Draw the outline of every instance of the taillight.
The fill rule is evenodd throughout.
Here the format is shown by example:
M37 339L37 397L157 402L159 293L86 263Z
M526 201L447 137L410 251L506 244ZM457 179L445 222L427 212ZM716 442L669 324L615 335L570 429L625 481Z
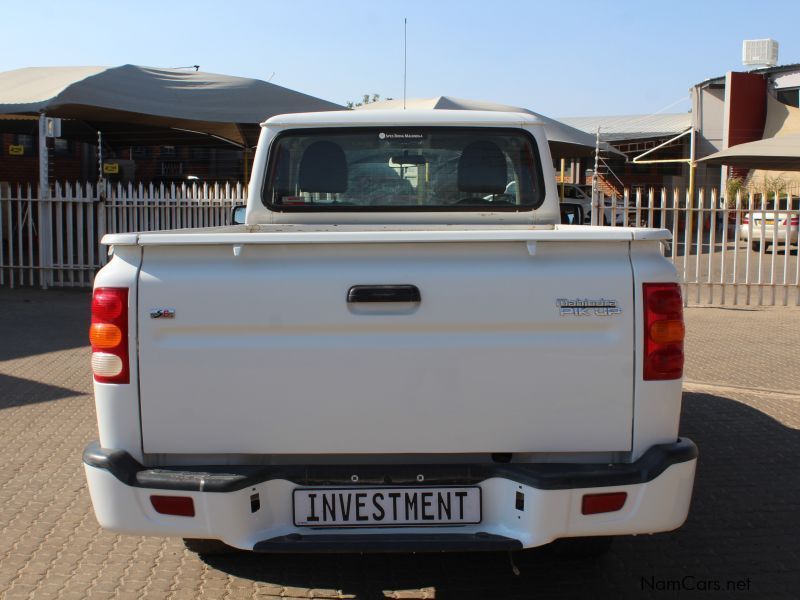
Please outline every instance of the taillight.
M750 220L750 219L749 215L744 215L742 218L742 224L746 225L749 224Z
M677 283L643 283L644 330L644 361L643 376L644 380L666 380L682 378L684 360L683 343L685 335L683 316L683 306L680 287Z
M95 381L103 383L129 384L128 327L128 288L96 288L94 292L92 302L92 316L89 336L92 349L91 365Z
M789 225L793 227L796 227L800 226L800 217L794 216L789 221Z

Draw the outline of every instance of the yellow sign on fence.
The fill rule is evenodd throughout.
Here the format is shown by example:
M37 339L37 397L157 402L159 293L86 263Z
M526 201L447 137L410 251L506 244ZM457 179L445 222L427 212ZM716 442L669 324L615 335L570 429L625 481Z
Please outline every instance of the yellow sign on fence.
M104 174L119 174L119 163L104 163L103 170Z
M16 156L24 155L24 146L22 145L9 145L8 149L9 155Z

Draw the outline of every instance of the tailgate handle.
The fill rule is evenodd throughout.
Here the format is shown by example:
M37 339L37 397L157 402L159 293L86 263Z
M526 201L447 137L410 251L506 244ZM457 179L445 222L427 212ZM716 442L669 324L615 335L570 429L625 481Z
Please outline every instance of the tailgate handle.
M402 284L404 285L359 285L353 286L348 290L347 299L348 303L402 302L421 302L421 297L419 289L414 285Z

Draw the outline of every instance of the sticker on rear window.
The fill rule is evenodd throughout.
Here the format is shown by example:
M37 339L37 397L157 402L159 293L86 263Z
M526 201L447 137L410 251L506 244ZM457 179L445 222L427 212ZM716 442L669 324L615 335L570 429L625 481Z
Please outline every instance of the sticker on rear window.
M423 134L415 133L392 133L380 132L378 135L379 139L382 140L389 139L387 140L410 139L422 139L425 137Z

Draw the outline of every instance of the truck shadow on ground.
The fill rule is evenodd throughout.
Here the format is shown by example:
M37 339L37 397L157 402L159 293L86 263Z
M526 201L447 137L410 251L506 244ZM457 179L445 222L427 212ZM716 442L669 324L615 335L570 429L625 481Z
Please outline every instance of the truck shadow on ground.
M0 409L40 402L45 402L65 398L86 395L84 392L47 384L29 379L20 378L0 373Z
M87 290L44 290L33 288L11 289L0 288L0 328L6 341L0 345L0 361L9 360L71 348L88 346L88 333L90 321L91 301L91 292Z
M794 429L738 401L709 394L685 393L681 434L693 439L701 450L692 508L687 523L679 531L657 535L618 538L608 554L599 559L566 560L556 557L546 548L515 553L514 560L522 573L513 575L507 553L483 553L360 555L262 555L243 553L225 557L202 557L209 566L230 574L283 589L272 593L305 597L337 597L334 591L356 598L495 598L676 597L728 597L735 592L754 597L791 598L796 591L796 532L800 530L800 511L796 511L800 488L795 462L800 454L800 434Z

